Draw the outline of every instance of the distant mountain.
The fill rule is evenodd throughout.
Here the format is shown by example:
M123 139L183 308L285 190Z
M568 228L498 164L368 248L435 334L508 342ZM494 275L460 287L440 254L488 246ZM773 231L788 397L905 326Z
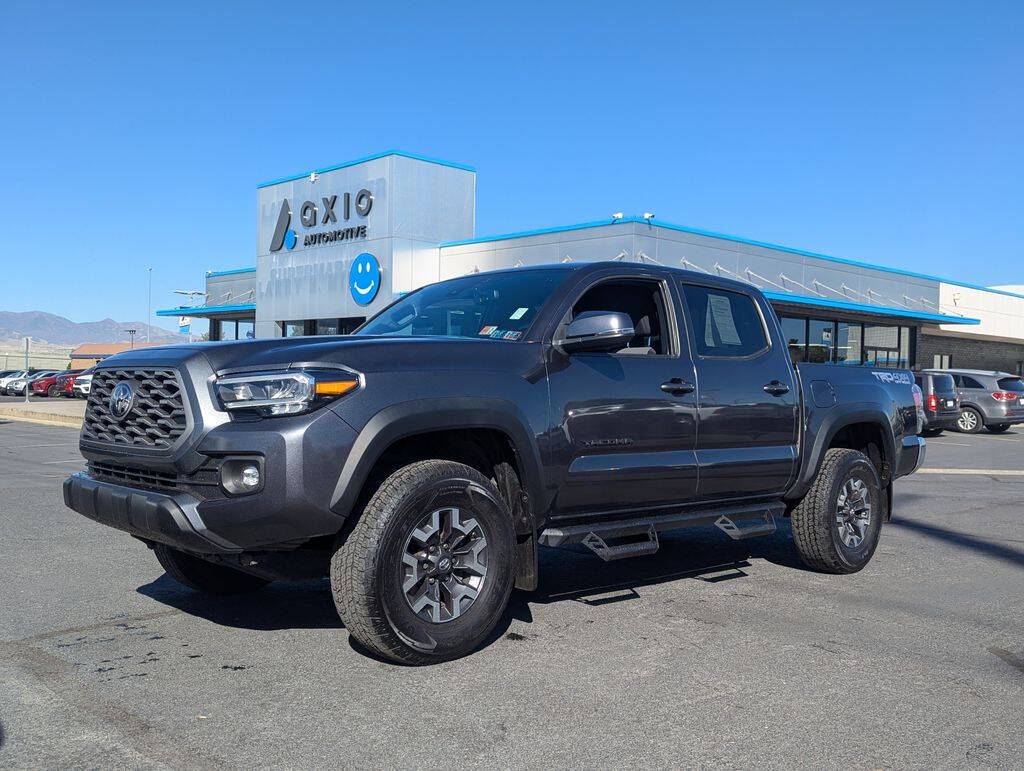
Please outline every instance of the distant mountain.
M152 342L171 343L186 341L186 337L159 327L147 325L141 322L118 322L108 318L101 321L76 323L62 316L40 311L18 312L0 311L0 340L15 340L27 337L53 344L72 346L90 342L127 342L130 338L125 329L137 329L135 340L146 341L148 331Z

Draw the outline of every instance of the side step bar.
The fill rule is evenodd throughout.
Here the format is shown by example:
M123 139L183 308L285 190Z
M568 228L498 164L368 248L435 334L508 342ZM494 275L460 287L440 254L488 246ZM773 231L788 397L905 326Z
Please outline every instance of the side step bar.
M539 542L546 547L582 543L606 560L656 553L659 545L657 533L666 530L715 525L735 540L770 534L776 531L775 518L784 514L786 506L781 501L737 506L695 510L617 520L548 527L541 532ZM609 540L646 535L646 540L609 546Z

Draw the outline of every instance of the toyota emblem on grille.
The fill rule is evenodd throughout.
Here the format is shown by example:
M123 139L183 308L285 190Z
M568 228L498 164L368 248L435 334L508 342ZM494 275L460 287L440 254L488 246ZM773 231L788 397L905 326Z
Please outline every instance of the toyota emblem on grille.
M113 390L109 399L109 407L111 415L118 420L124 419L128 415L133 405L135 395L133 390L127 382L120 382Z

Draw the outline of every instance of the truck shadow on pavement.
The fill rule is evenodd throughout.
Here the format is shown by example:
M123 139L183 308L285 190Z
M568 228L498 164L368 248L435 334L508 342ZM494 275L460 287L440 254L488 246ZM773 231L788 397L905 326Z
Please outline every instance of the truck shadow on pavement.
M661 534L661 549L652 556L606 563L583 547L545 548L540 549L541 585L535 592L514 591L508 609L486 645L504 634L513 620L532 623L531 605L573 601L596 605L639 599L638 588L694 578L712 583L745 578L745 570L757 567L749 559L763 559L783 566L804 569L793 546L788 520L779 520L779 530L773 536L743 541L732 541L715 528L698 528L683 532ZM226 627L264 631L286 629L342 629L326 579L297 583L277 582L253 594L222 597L200 594L183 587L165 574L136 590L160 603Z

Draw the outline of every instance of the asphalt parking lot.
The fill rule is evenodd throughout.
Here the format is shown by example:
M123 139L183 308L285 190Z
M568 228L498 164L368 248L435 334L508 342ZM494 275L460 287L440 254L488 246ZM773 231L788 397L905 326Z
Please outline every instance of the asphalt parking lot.
M23 767L514 766L1017 767L1024 752L1024 509L1024 430L969 436L951 433L930 441L925 472L897 484L896 513L869 568L853 576L826 576L801 569L786 525L768 539L734 543L713 529L669 535L658 555L606 565L582 550L551 549L542 553L542 589L514 596L510 612L491 643L464 661L418 670L379 662L351 646L323 582L275 585L246 599L212 599L190 593L166 577L143 544L64 509L59 482L82 465L73 429L5 422L0 423L0 582L0 766Z

